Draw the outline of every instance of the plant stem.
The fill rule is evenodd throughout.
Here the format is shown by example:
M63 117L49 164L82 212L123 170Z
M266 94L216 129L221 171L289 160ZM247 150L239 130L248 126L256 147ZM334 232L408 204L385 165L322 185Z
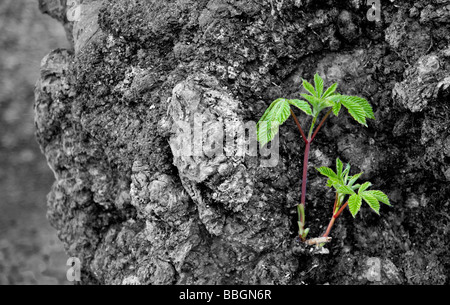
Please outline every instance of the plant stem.
M334 224L336 218L333 216L330 221L326 231L322 236L323 237L328 237L329 233L330 233L331 229Z
M306 191L307 179L307 175L309 156L310 149L311 143L311 137L312 133L317 117L317 116L313 118L308 136L308 137L305 141L306 144L305 147L303 166L302 184L301 193L301 203L297 206L299 217L299 235L303 242L306 240L305 232L304 229L306 220L305 219Z
M305 205L306 199L307 169L308 169L309 155L311 143L311 136L313 128L317 118L317 116L313 118L313 119L306 143L304 155L303 170L302 182L301 199L301 203L304 207Z
M301 196L301 204L305 205L306 199L306 189L307 175L309 156L311 142L307 142L305 148L304 156L303 169L302 183Z
M296 116L292 109L290 109L291 114L300 132L305 143L307 143L307 139Z
M302 204L298 204L297 206L298 218L299 234L300 238L304 241L305 237L305 227L304 229L305 221L305 216L304 207L306 207Z
M308 134L308 138L307 141L310 142L311 142L311 139L312 133L314 129L315 124L317 120L318 115L317 115L313 118L312 123Z
M308 161L309 157L310 145L311 144L308 140L306 143L304 155L303 168L302 184L301 195L301 202L299 206L298 205L299 219L299 234L301 238L303 241L306 239L304 235L305 218L305 214L304 212L305 208L306 196L306 185L307 177Z
M310 141L313 141L318 132L321 128L323 125L325 121L331 113L332 111L332 109L330 109L325 115L324 117L318 126L311 138Z
M333 209L332 212L333 210L333 216L336 211L336 207L339 199L339 195L336 191L336 196Z
M314 116L311 125L307 139L304 133L299 122L291 108L291 114L300 132L305 143L305 148L303 166L302 184L301 191L301 203L297 206L298 214L299 235L303 242L306 240L305 227L305 215L306 197L307 175L310 149L312 140L314 139L320 129L323 125L325 121L331 113L332 110L328 111L322 120L317 128L313 134L315 125L318 115ZM337 197L335 202L335 206L333 212L336 208L338 197ZM333 224L335 219L332 219Z
M334 213L331 219L326 231L322 237L328 237L329 233L330 233L331 229L333 226L335 221L339 216L348 204L348 200L336 213Z

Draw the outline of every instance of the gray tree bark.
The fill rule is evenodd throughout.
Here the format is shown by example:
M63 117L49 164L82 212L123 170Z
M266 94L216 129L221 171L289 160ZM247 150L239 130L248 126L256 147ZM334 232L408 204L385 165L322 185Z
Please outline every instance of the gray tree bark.
M450 1L381 1L381 21L368 21L366 1L254 0L149 0L111 1L85 0L68 13L67 0L39 0L40 8L63 24L73 45L73 50L55 50L43 59L40 78L36 88L36 118L37 138L56 178L48 199L50 223L57 229L69 255L81 259L83 284L325 284L380 282L392 284L448 283L450 265L449 252L450 137L449 133ZM379 217L364 208L354 221L349 213L339 219L332 232L333 241L326 246L330 254L320 254L296 240L296 205L300 199L300 191L303 144L294 123L289 121L281 127L278 153L274 150L271 157L279 157L277 167L264 167L262 154L238 156L229 151L221 155L210 153L219 146L225 132L259 119L270 102L279 97L298 98L302 78L311 80L316 71L325 77L326 85L338 81L340 93L364 96L374 107L376 119L364 128L342 113L325 124L311 150L306 211L310 235L317 236L323 232L331 215L334 196L314 167L333 165L336 157L351 163L354 172L365 171L363 177L388 194L395 207L383 208ZM193 127L195 117L203 128L205 153L194 157L187 153L185 142L191 140L183 126Z

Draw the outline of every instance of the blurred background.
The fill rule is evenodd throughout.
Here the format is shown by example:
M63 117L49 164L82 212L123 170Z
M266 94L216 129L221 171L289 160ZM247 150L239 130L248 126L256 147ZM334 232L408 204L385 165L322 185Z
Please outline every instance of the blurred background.
M46 216L46 197L55 178L47 165L45 158L41 153L34 136L34 119L33 114L34 86L38 78L41 59L54 48L69 48L63 27L59 23L38 11L38 0L0 0L0 285L11 284L68 284L66 277L66 268L67 257L54 229L49 225Z

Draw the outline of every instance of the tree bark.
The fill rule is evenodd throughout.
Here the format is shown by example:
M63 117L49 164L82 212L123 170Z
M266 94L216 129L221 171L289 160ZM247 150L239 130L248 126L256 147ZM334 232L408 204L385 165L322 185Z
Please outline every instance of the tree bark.
M370 274L374 257L380 262L377 281L384 283L447 283L450 266L449 240L448 201L450 174L449 95L450 39L448 1L382 1L380 21L368 21L366 1L252 0L180 0L82 1L79 19L67 18L67 1L39 0L41 10L60 20L67 30L74 49L53 51L42 60L41 77L36 86L36 124L38 141L55 175L55 182L48 198L49 220L58 231L69 255L81 259L83 284L324 284L365 283L374 279ZM299 202L303 145L293 120L282 126L280 132L278 162L277 167L263 167L261 154L235 155L222 146L222 138L248 122L256 122L273 100L280 97L299 98L302 77L311 81L315 72L325 77L326 86L338 81L341 94L365 96L373 106L376 118L366 129L357 124L345 113L329 118L317 136L311 149L306 211L311 237L320 236L328 222L334 196L313 167L334 165L336 157L351 163L353 173L364 171L363 177L388 194L395 207L383 207L379 217L364 207L356 220L343 214L334 226L328 255L316 254L296 239L296 206ZM186 131L201 127L204 133ZM201 148L186 143L202 143ZM298 115L301 124L306 118ZM204 139L195 141L200 133Z

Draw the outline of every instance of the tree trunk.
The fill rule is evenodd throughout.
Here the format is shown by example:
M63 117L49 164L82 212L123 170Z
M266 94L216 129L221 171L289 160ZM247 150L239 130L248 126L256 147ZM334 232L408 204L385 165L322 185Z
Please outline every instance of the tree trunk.
M66 0L39 0L41 10L58 19L66 28L74 50L55 50L43 59L40 78L36 88L36 116L37 138L55 175L55 182L48 198L48 219L58 231L69 255L81 259L82 283L121 284L333 284L379 282L392 284L447 283L450 270L450 222L449 209L450 179L449 90L450 54L449 1L381 1L380 20L373 20L367 1L255 0L113 0L109 1L85 0L68 11ZM380 217L364 206L355 221L346 210L334 226L326 255L300 243L296 237L296 206L299 202L304 145L293 120L280 127L279 150L276 142L270 149L239 153L239 148L254 147L254 126L270 103L278 97L299 98L302 77L310 81L316 72L325 77L326 86L338 81L340 93L366 97L373 106L376 118L365 129L344 113L327 121L311 147L306 204L306 219L310 237L318 237L325 229L332 212L334 196L314 167L333 165L337 157L351 164L353 174L364 171L363 177L388 194L394 207L382 207ZM305 117L298 115L301 124L306 124Z

